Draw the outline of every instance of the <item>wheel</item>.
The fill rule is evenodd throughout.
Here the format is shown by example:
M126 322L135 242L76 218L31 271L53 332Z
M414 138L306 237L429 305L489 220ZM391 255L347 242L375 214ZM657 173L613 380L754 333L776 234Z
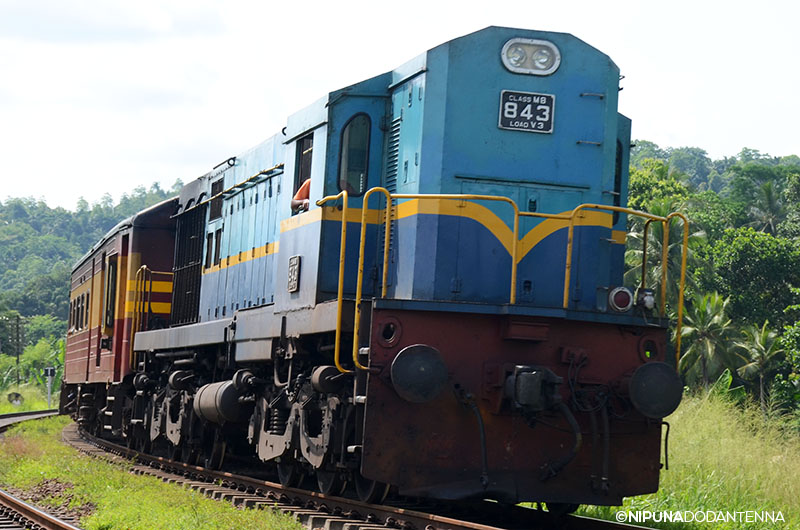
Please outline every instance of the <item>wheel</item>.
M214 470L218 470L222 468L226 449L226 443L223 441L214 441L210 448L206 452L206 456L204 460L204 467Z
M297 487L301 484L303 477L303 472L299 465L292 461L282 463L278 462L276 465L280 484L285 487Z
M354 481L356 492L358 497L362 502L370 504L379 503L383 502L388 494L390 486L388 484L365 478L355 471Z
M137 452L144 453L149 453L151 450L151 442L148 437L147 433L137 435L134 439L134 447Z
M180 461L190 465L197 465L199 457L199 453L196 448L185 444L181 448Z
M334 470L332 471L321 468L316 470L316 477L319 491L325 495L340 496L344 491L347 483L343 478L342 474Z

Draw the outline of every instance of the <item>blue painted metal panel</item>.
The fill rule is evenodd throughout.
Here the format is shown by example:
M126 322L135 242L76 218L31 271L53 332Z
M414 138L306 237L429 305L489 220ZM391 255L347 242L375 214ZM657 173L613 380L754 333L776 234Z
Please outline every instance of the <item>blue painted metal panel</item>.
M475 193L510 197L524 210L560 214L583 202L612 204L617 141L622 147L621 194L626 195L630 121L616 113L618 69L608 57L570 35L491 27L437 47L394 70L334 92L288 118L286 130L238 157L235 166L224 173L226 188L282 161L285 173L225 200L222 260L279 241L279 252L204 275L201 297L201 318L222 318L214 309L225 306L228 317L232 307L274 302L278 311L310 306L335 294L338 277L339 222L320 220L280 233L280 221L291 217L289 205L295 182L296 140L313 131L311 204L326 195L338 194L339 141L344 124L356 113L368 113L371 123L368 187L384 184L388 174L385 134L389 121L399 123L397 191L409 193ZM504 303L510 291L510 254L496 234L474 218L422 213L401 218L395 227L390 274L390 297ZM611 231L603 227L580 227L576 229L572 296L575 308L590 311L597 306L598 292L622 276L624 246L609 243ZM517 292L519 303L556 308L561 306L566 230L561 229L542 239L519 264ZM498 128L501 90L550 94L556 97L552 134L540 134ZM550 40L559 47L563 61L558 71L548 76L517 75L503 68L499 55L504 42L514 37ZM379 225L370 225L368 235L365 292L374 292L380 272ZM354 293L358 235L354 222L348 238L346 294ZM288 259L296 254L302 256L300 293L287 293ZM513 216L506 204L480 202L510 230ZM525 217L520 221L520 238L543 222ZM625 230L625 218L621 215L613 229ZM350 208L361 207L360 198L352 198Z

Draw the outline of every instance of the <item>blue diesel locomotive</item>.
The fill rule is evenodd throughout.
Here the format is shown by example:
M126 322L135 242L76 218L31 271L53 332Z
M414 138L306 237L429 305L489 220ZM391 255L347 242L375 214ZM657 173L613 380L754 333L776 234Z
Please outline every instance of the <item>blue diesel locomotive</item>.
M504 502L541 501L566 509L582 503L620 504L623 498L658 489L663 419L679 404L682 386L667 355L668 320L664 316L664 291L622 285L628 216L644 215L648 226L670 220L626 209L631 121L617 112L620 72L609 57L569 34L491 27L437 46L398 68L333 92L290 117L281 132L183 187L179 197L156 206L117 226L76 265L72 280L72 308L62 406L86 428L145 450L168 452L172 457L219 468L228 454L249 455L274 468L284 486L314 477L321 492L338 495L350 484L363 501L378 501L393 489L403 495L446 499L493 498Z

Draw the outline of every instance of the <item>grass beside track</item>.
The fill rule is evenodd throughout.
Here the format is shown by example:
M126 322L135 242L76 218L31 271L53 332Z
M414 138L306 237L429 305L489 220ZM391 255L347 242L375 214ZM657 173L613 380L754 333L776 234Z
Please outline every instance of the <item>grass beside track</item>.
M0 414L35 411L48 409L46 397L42 393L41 389L33 387L29 385L11 386L0 392ZM18 392L23 398L21 405L14 405L8 401L7 395L13 392ZM58 394L51 398L51 408L58 408Z
M800 529L800 437L786 432L763 418L756 406L740 407L717 395L685 396L678 410L667 419L671 425L669 444L669 470L662 470L660 490L654 494L627 499L623 507L588 507L580 509L579 514L615 520L619 511L644 512L716 512L712 516L717 522L674 523L638 523L655 528L689 530ZM717 512L781 512L785 523L747 521L719 522Z
M156 478L130 474L126 464L111 464L86 456L60 442L61 430L71 421L63 416L23 424L10 429L0 441L0 485L28 490L44 483L58 482L71 485L62 495L56 495L39 502L43 508L47 505L60 506L67 500L70 507L80 510L92 505L94 512L80 520L80 526L87 530L98 529L184 529L188 530L207 529L301 529L299 523L291 517L268 510L238 509L227 503L213 501L194 491L177 485L167 484Z

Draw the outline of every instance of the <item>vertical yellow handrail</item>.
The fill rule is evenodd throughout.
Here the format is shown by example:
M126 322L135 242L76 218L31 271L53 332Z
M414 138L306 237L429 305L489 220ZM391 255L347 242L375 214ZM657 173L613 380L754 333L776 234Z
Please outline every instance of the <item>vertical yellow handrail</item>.
M590 209L605 210L629 214L664 223L667 221L667 218L658 216L644 212L621 207L598 204L582 204L573 209L569 217L569 226L567 246L567 250L563 299L563 308L568 310L569 291L571 276L571 268L573 245L573 236L575 219L578 213L585 209ZM686 246L682 251L686 252Z
M341 323L343 307L343 291L345 268L346 235L347 229L348 195L347 191L342 191L338 195L326 197L315 203L319 206L323 206L326 202L336 200L342 198L342 211L340 248L339 271L337 299L337 316L335 336L334 355L334 359L335 365L340 372L345 373L354 371L345 369L340 362Z
M683 223L683 248L681 264L681 272L679 290L678 315L676 329L676 370L680 359L681 345L681 337L684 297L685 279L689 233L689 225L688 220L682 213L674 212L667 216L669 223L673 217L677 217L681 219Z
M642 289L646 288L646 270L648 247L648 238L650 225L654 220L649 218L645 223L643 231L642 246L642 262L641 279L640 286Z
M383 275L382 296L386 297L386 272L388 261L388 257L390 230L391 216L392 196L390 192L384 188L375 187L369 190L363 195L360 235L358 267L357 285L356 288L352 356L355 368L367 371L368 367L361 364L358 358L359 344L359 335L361 315L361 308L363 289L364 255L365 253L367 218L368 210L368 199L373 192L379 192L384 194L387 200L386 215L385 239L384 244L384 268Z
M149 269L146 265L143 265L135 272L134 289L133 312L129 340L129 366L131 370L135 370L136 362L134 347L134 338L140 324L140 305L143 304L144 294L144 289L146 282L145 277Z
M660 316L664 318L666 306L667 275L668 269L669 236L669 220L668 218L661 222L663 229L662 252L662 266L661 289L661 295Z

